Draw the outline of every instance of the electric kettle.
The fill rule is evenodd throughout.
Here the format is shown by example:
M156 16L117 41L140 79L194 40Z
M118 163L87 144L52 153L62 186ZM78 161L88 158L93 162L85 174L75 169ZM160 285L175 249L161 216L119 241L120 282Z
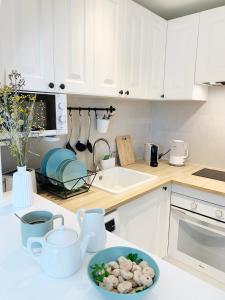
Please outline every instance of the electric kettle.
M170 143L170 151L169 164L175 166L183 166L188 156L188 144L182 140L172 140Z

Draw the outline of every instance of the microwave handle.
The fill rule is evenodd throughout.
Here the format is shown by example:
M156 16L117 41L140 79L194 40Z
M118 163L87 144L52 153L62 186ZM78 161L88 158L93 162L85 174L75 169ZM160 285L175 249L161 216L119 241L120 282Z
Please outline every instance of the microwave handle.
M190 212L191 211L184 210L178 207L172 205L171 207L171 211L180 216L183 218L186 218L190 224L195 225L197 224L199 227L213 231L219 234L225 234L225 223L220 221L214 220L198 214ZM221 224L219 227L218 223Z

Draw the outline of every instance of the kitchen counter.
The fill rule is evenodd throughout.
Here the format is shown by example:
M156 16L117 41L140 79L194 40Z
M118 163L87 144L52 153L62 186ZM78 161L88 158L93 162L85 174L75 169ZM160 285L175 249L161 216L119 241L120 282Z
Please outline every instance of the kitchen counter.
M22 247L20 239L20 222L13 214L13 209L8 200L4 203L0 205L0 229L1 227L0 242L1 247L0 256L0 300L47 300L51 299L58 300L71 300L75 299L84 300L96 300L103 299L91 284L88 279L86 270L88 262L92 254L86 254L82 267L76 274L66 279L53 279L46 276L40 269L38 263L34 261ZM224 292L179 269L172 265L158 258L155 258L158 264L160 271L160 276L157 286L143 299L159 300L188 300L192 299L217 300L224 300L225 296ZM64 215L65 221L65 226L77 229L78 227L75 215L71 212L37 195L33 206L27 209L16 211L20 215L32 210L48 210L55 214L60 213ZM116 246L126 246L135 247L135 246L116 236L107 232L107 247Z
M204 178L191 175L195 172L207 166L205 166L189 163L182 167L169 166L167 161L160 161L159 166L157 167L151 167L142 161L127 166L128 168L147 173L155 175L158 177L154 182L142 185L127 192L120 194L112 194L91 186L90 192L64 200L57 198L54 196L47 193L42 193L43 196L61 206L73 212L82 207L87 209L97 207L102 207L108 212L112 211L120 206L133 200L163 185L171 183L175 183L202 190L206 192L214 193L225 196L225 182L221 182L216 180Z

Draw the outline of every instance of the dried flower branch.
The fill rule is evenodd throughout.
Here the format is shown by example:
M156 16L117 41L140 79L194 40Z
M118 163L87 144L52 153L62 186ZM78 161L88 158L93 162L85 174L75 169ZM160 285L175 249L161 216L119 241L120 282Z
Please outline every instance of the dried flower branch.
M12 71L9 75L10 82L9 86L0 87L0 132L9 139L8 144L12 155L15 159L19 167L26 165L27 160L28 146L29 137L33 126L37 128L38 124L36 125L33 117L34 115L36 96L28 94L20 94L19 91L25 86L25 82L20 73L16 71ZM39 116L37 116L36 120L39 120ZM43 110L39 113L42 114Z

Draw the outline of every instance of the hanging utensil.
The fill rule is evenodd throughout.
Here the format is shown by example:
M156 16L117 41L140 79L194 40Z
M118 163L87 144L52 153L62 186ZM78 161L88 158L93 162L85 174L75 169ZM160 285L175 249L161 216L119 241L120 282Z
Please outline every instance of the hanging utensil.
M71 144L71 139L73 131L73 115L71 109L69 112L70 128L69 138L67 143L65 147L70 150L74 152L76 155L76 152L74 148Z
M81 139L82 123L82 119L81 110L79 110L79 131L78 140L75 146L78 151L82 152L86 150L86 145L80 142L82 141L80 141Z
M90 141L91 124L91 115L89 110L88 112L89 122L88 133L88 137L86 146L89 152L92 153L93 153L93 149L92 144Z

